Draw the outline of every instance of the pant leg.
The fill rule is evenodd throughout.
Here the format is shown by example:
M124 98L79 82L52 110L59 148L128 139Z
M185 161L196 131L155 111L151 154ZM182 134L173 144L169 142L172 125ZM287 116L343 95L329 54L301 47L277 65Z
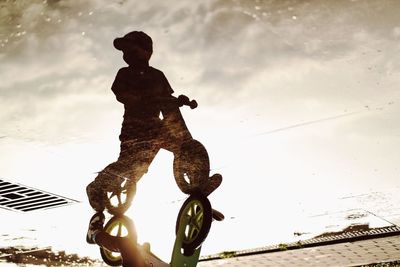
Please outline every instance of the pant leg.
M154 158L160 149L159 144L154 138L150 140L144 140L140 141L136 140L130 140L122 141L120 147L120 153L117 161L110 164L100 172L93 182L88 185L86 189L90 205L97 211L103 211L105 207L104 203L106 191L115 191L112 189L119 187L122 182L126 179L131 179L131 181L137 182L148 170L148 168Z
M174 154L174 157L177 157L181 152L181 148L183 143L193 140L186 126L180 113L172 114L173 118L164 125L164 130L162 136L163 144L162 148L166 149ZM219 174L215 174L210 177L206 176L207 177L203 177L203 175L199 181L199 189L202 194L206 196L212 193L215 189L219 187L222 181L222 176ZM192 166L195 167L189 172L196 173L196 166ZM196 154L196 147L193 147L193 150L191 154ZM208 157L203 160L209 160ZM179 129L179 134L176 133Z

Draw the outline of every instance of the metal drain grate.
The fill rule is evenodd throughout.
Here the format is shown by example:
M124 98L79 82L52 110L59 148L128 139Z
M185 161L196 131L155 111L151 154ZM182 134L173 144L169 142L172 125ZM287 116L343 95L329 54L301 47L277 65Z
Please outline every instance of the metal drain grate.
M78 201L70 199L36 189L25 186L7 181L0 179L0 207L10 210L27 212L31 211L44 209L53 208L70 204L79 202Z

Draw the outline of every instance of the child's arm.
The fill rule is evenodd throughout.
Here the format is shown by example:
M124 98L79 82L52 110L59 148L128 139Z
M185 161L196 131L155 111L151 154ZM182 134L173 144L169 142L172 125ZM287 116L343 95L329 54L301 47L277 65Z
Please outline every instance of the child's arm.
M182 95L177 96L179 97L175 97L171 95L168 96L158 97L154 99L154 104L155 104L159 105L162 111L166 111L171 109L175 109L184 106L182 105L186 105L193 109L197 107L197 102L194 100L189 100L188 96Z
M113 90L115 88L111 88L116 96L116 99L120 102L124 104L132 103L136 103L141 101L141 97L139 96L123 90Z
M127 84L127 77L128 79L126 72L124 75L124 70L123 69L119 70L113 83L111 89L115 95L117 100L123 104L134 103L141 101L141 97L134 92L132 92L126 89L130 87Z

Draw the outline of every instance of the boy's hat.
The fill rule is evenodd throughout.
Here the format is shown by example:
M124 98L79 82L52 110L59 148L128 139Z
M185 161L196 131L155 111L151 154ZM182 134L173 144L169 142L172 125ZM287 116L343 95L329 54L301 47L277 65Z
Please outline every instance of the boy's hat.
M141 31L133 31L123 36L125 37L116 38L113 43L115 48L119 50L123 51L133 45L137 45L147 51L152 53L153 52L152 41L151 37L149 36L145 33Z

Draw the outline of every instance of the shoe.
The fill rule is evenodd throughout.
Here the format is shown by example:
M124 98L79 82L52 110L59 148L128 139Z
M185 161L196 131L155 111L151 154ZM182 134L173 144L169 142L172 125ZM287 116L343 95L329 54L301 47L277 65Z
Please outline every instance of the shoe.
M105 207L105 205L104 201L106 198L106 194L103 190L101 184L95 181L93 181L86 187L86 191L90 205L96 212L100 212L104 211Z
M99 231L103 230L104 220L105 222L105 217L103 213L101 212L97 212L92 216L90 220L88 229L87 233L86 238L87 243L91 244L95 244L94 237Z
M208 183L205 189L202 191L203 195L207 196L211 194L214 191L221 185L222 181L222 176L219 174L214 174L209 178Z

